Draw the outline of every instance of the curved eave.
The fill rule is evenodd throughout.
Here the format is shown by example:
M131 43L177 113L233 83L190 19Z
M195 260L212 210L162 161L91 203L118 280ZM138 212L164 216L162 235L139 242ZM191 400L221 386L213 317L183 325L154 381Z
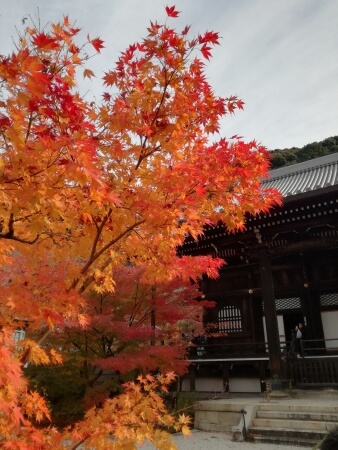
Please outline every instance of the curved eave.
M326 156L290 166L270 171L269 178L262 181L262 186L277 189L282 195L286 202L306 197L318 195L338 189L338 153L334 153Z

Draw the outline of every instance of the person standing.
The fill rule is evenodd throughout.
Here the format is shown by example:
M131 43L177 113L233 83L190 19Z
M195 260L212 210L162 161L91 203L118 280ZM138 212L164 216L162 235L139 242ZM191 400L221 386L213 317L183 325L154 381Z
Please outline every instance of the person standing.
M304 342L307 338L307 327L301 322L296 326L295 330L296 336L296 346L297 352L301 357L305 357L304 346Z

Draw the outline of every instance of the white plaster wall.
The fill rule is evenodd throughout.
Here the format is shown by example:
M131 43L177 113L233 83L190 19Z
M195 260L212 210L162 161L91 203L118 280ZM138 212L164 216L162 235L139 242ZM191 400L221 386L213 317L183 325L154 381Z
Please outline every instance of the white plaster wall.
M284 324L283 315L277 315L278 328L279 332L279 337L281 342L285 342L286 338L285 333L285 329Z
M212 392L219 393L224 391L223 382L224 381L220 378L210 378L207 377L203 378L196 378L195 381L195 387L197 392ZM190 389L190 382L189 378L184 378L182 384L182 391L186 392L191 390Z
M277 322L278 326L279 336L281 342L285 342L286 338L285 334L285 330L283 318L283 315L277 315ZM267 342L267 338L266 325L265 316L263 316L263 320L264 336L265 342Z
M338 311L326 311L328 312L323 312L321 313L324 332L324 338L327 339L334 339L334 340L326 342L326 348L338 348Z
M248 393L260 393L261 391L261 384L259 378L241 378L237 377L239 378L229 378L229 392L234 392L241 393L239 392Z
M229 378L229 392L261 393L261 386L259 378L237 378ZM207 377L203 378L195 378L195 387L197 392L209 392L220 393L224 391L223 382L222 378L210 378ZM182 384L182 391L186 392L190 390L190 381L188 378L184 378Z

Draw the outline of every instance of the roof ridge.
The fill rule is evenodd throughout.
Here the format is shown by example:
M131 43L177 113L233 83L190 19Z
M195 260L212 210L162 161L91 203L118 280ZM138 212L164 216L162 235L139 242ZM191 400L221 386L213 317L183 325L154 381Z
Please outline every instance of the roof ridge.
M312 170L317 169L331 165L335 163L335 161L331 161L331 162L324 163L320 165L316 165L305 168L303 170L291 171L291 172L280 175L270 177L264 181L280 179L288 177L292 175L296 175L298 174L307 172Z
M274 179L279 179L287 177L291 175L294 175L318 168L324 167L338 162L338 153L333 153L325 156L309 160L299 163L271 170L269 173L269 177L263 181L266 181Z
M263 186L277 189L285 197L293 196L311 191L315 191L332 186L338 187L338 153L328 155L301 163L274 170L270 172L270 177L263 180L262 181Z

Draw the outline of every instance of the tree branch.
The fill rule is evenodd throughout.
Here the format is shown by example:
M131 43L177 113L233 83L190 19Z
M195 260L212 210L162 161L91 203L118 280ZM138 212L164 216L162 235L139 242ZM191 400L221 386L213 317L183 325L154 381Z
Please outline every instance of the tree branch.
M9 218L8 225L8 229L7 233L0 233L0 239L7 239L17 241L22 243L33 244L38 240L39 236L38 234L33 240L28 240L20 238L14 235L14 223L22 219L14 219L14 217L13 213L11 213Z
M107 250L117 242L127 235L136 228L136 227L145 222L145 218L136 222L132 225L126 228L126 230L118 235L115 239L111 240L96 253L90 257L85 265L81 271L81 274L84 275L88 271L90 267L93 263L95 261ZM81 286L77 291L82 294L94 280L94 276L88 276L84 281ZM109 265L112 259L109 256L99 269L103 270ZM79 281L79 277L73 280L69 290L75 289Z

